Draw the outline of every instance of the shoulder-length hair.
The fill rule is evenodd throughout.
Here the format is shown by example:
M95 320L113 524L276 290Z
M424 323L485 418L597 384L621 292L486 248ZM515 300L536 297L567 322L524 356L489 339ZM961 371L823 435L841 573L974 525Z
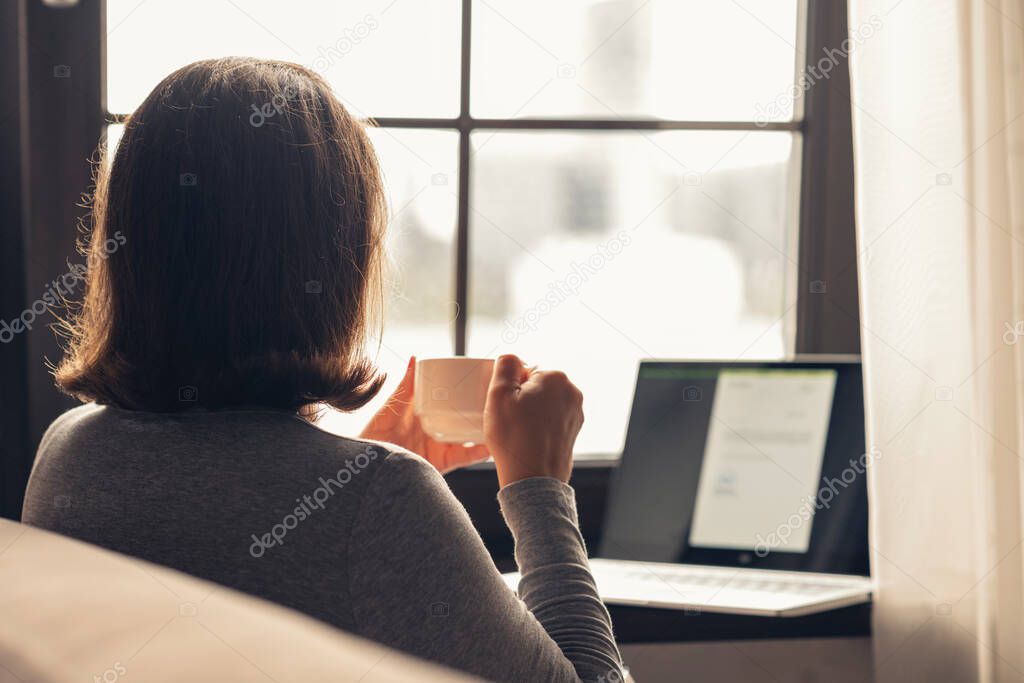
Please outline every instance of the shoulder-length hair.
M321 77L298 64L244 58L198 61L167 76L129 118L111 164L99 168L88 227L85 299L61 326L69 338L65 356L54 373L59 387L78 398L135 410L176 411L198 406L210 409L250 406L296 409L318 401L346 411L361 407L379 391L383 378L364 354L367 331L379 318L386 203L378 162L363 125L344 108Z

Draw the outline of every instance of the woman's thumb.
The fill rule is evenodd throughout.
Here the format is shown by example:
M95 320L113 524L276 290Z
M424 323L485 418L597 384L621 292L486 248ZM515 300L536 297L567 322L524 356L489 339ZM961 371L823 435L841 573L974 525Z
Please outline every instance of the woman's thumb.
M523 363L518 356L511 354L506 354L499 357L495 362L490 387L491 391L506 392L516 389L522 383L524 368Z
M403 377L390 400L411 400L414 388L416 360L414 356L410 358L405 374Z

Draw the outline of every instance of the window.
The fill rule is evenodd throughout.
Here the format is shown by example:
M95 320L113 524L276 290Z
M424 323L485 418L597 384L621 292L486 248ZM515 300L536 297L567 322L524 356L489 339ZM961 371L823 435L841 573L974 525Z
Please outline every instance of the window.
M532 363L566 370L585 391L587 420L577 446L580 453L616 453L622 444L637 360L642 357L780 357L792 350L804 133L799 100L793 100L798 65L803 58L804 3L797 0L559 0L347 0L316 0L286 7L272 0L107 0L107 105L113 122L132 110L164 74L196 59L233 54L258 55L303 63L324 75L349 109L380 124L372 133L387 179L391 208L391 299L377 360L396 382L410 354L491 356L511 350ZM338 416L333 425L351 429L351 417ZM119 132L116 123L109 131L112 145Z

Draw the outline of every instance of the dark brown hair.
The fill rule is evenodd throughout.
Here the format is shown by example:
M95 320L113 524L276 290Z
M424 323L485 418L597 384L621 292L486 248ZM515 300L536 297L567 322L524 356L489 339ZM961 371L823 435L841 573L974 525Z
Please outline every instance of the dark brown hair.
M136 410L173 411L194 407L260 406L293 409L320 401L345 411L361 407L379 391L383 378L363 353L367 331L378 316L386 206L379 166L363 125L347 112L321 77L300 65L244 57L195 62L166 77L129 118L111 164L99 168L87 236L89 262L84 301L62 325L69 338L67 353L54 374L61 389L79 398Z

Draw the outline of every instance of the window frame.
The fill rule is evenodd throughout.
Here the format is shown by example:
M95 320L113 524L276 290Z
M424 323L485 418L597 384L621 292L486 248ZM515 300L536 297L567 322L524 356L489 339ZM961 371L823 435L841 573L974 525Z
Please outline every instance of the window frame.
M0 157L0 205L6 213L0 224L2 314L23 310L76 254L82 195L93 185L90 161L109 124L118 122L106 107L106 0L80 0L60 3L43 0L12 0L3 4L0 38L0 80L15 97L17 106L8 108L7 126L0 126L0 148L11 152ZM457 131L460 137L455 292L459 305L452 332L455 352L466 353L470 226L469 215L472 167L470 135L479 130L557 130L653 132L667 130L784 130L800 135L802 151L798 230L798 262L785 323L787 346L795 353L860 353L860 328L857 289L857 249L854 230L851 101L847 68L841 68L806 92L801 113L788 122L768 123L631 119L500 119L472 117L470 110L472 0L462 0L460 114L454 118L378 118L381 128L413 128ZM58 392L44 362L56 362L63 351L53 334L40 325L32 332L0 346L0 377L4 382L5 411L0 411L0 436L4 437L0 489L0 515L19 519L24 489L40 439L51 420L78 403ZM838 46L847 35L846 0L802 0L801 35L795 74L830 46ZM827 293L811 295L809 285L817 280L827 283ZM54 78L54 65L69 65L71 78Z
M805 172L809 157L806 151L807 118L804 114L803 97L795 100L792 120L772 122L666 119L622 117L607 118L573 117L502 118L473 116L471 111L472 93L472 17L474 0L461 0L459 111L456 117L374 117L370 120L381 129L405 129L455 132L458 136L458 174L454 272L454 311L451 334L454 355L466 356L470 323L469 315L471 290L469 286L472 197L474 167L471 142L472 133L486 131L583 131L592 132L613 131L638 133L668 131L710 131L787 132L799 138L801 152L799 194L796 198L800 216L804 216ZM808 21L809 5L820 4L821 0L796 0L798 24L794 79L801 73L801 45L809 45ZM787 307L783 320L785 348L793 352L798 307L794 304ZM784 301L794 301L797 273L787 275ZM125 113L104 111L110 123L123 123L127 117ZM803 228L802 221L799 229L790 232L798 240Z

